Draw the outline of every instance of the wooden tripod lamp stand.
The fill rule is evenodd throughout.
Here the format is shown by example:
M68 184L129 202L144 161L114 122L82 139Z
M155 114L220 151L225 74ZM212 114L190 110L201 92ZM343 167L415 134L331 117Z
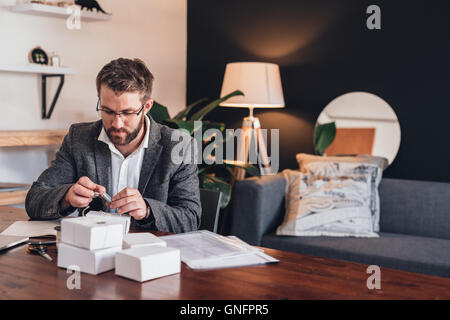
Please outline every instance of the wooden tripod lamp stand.
M245 96L235 96L220 104L220 106L227 107L241 107L249 108L250 114L243 119L242 131L239 137L236 163L254 163L249 160L256 160L259 166L262 175L272 174L266 146L261 131L260 123L258 118L253 116L253 108L281 108L285 107L280 74L278 65L270 63L254 62L234 62L227 64L226 68L220 96L223 96L235 90L239 90L243 92ZM239 168L235 168L234 173L237 181L245 178L245 171Z

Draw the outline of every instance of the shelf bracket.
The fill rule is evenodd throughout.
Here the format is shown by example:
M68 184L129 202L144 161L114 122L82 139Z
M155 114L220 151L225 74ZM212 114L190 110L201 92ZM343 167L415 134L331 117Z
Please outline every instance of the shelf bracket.
M42 119L50 119L51 115L53 111L57 100L59 96L64 83L64 74L42 74ZM46 85L47 76L48 77L59 77L60 81L58 87L51 103L49 111L47 112Z

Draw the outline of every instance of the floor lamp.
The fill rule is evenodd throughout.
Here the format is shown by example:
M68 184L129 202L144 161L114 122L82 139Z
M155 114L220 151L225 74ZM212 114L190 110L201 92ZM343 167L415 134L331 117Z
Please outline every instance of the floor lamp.
M285 107L280 74L278 65L270 63L252 62L233 62L226 65L225 73L220 96L224 96L236 90L242 91L245 96L235 96L220 104L220 106L227 107L241 107L249 108L249 116L243 119L242 133L239 137L236 159L238 163L248 163L251 147L255 148L254 151L257 156L261 174L263 175L272 174L266 146L261 131L260 123L258 118L253 116L253 108L281 108ZM235 180L241 180L245 178L245 170L237 168L234 169Z

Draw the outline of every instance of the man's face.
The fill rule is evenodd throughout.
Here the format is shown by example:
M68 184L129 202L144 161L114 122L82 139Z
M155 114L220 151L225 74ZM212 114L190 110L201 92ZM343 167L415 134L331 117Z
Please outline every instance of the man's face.
M114 114L109 115L105 112L100 112L104 128L109 138L114 145L119 146L123 146L128 144L138 136L144 124L144 116L150 109L152 104L152 100L149 100L142 111L139 115L134 114L118 116ZM109 87L102 83L100 91L100 108L106 110L118 113L125 112L138 112L142 106L139 92L126 92L118 96Z

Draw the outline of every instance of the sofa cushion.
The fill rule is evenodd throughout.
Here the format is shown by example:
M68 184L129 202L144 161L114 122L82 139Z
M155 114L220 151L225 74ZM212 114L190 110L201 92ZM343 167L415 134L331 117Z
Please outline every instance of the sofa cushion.
M282 250L323 257L351 261L366 264L414 272L446 277L450 277L450 240L386 233L381 232L379 238L346 238L324 237L310 237L278 236L272 233L264 236L263 237L261 246Z
M370 197L370 208L372 212L373 227L373 231L376 232L380 231L379 227L380 213L380 205L378 187L382 178L383 169L387 166L387 159L380 157L366 155L350 156L336 156L332 157L311 155L309 154L302 153L295 155L301 172L310 174L316 176L321 176L330 178L335 177L359 174L370 176L370 184L371 188Z
M382 232L406 234L427 237L450 239L450 183L433 182L393 179L385 179L381 181L379 188L380 198L380 229Z
M374 230L375 215L371 212L372 194L372 174L351 173L347 175L331 176L314 175L309 173L303 173L299 171L286 169L283 173L287 181L285 201L286 205L286 212L284 222L277 228L276 235L282 235L303 236L378 237ZM372 167L376 172L378 167Z

